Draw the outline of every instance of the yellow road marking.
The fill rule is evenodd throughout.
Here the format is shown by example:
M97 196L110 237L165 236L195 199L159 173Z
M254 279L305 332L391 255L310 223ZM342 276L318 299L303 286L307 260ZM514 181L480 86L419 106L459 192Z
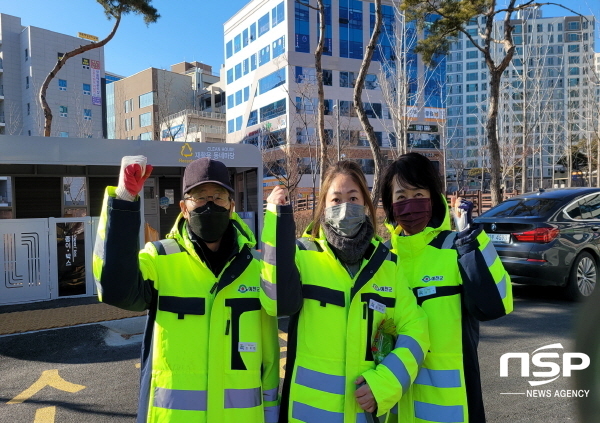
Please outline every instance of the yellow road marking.
M15 404L22 403L34 395L45 387L50 386L56 389L72 393L85 389L85 386L72 383L65 381L58 373L58 369L48 370L43 372L38 380L28 388L6 403L9 404Z
M55 419L56 409L55 405L51 407L49 407L38 409L36 412L34 420L34 423L54 423Z

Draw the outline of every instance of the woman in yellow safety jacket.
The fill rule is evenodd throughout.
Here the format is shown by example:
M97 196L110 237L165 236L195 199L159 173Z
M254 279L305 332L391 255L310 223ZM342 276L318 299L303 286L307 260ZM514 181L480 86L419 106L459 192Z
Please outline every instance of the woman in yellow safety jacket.
M442 193L442 186L438 172L427 158L417 153L410 153L401 156L385 170L381 183L382 201L391 235L391 244L408 279L409 285L428 318L431 346L410 393L413 401L400 404L399 422L485 422L477 350L479 338L479 321L495 319L511 312L513 307L510 280L489 238L478 225L472 224L460 232L451 232L448 206Z
M277 186L269 196L263 234L263 267L260 298L269 314L290 315L286 369L281 403L280 422L335 423L365 422L365 412L377 414L384 423L386 415L412 383L429 345L426 318L396 267L396 258L374 233L373 221L375 214L364 175L356 162L342 161L329 168L320 192L314 220L301 238L295 242L295 228L291 206L287 204L285 190ZM397 341L381 364L375 365L372 352L372 338L383 319L392 319L396 326Z

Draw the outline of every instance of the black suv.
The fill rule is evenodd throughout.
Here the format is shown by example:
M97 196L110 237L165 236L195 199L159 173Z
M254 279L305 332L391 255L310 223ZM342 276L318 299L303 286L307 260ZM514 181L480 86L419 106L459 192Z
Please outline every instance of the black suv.
M526 279L514 278L513 282L564 286L570 299L578 300L590 295L597 284L600 253L600 188L568 188L543 190L513 197L501 203L479 216L475 221L484 225L484 229L491 239L509 275L530 278Z

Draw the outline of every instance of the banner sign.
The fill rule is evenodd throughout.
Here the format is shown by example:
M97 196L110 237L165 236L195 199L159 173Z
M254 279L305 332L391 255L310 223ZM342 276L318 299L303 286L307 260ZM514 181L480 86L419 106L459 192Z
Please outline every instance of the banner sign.
M63 223L56 223L57 245L58 285L58 292L60 297L64 296L81 295L86 293L85 279L85 243L84 232L85 224L82 222L67 222Z
M101 89L101 82L100 61L95 60L91 60L91 83L92 105L102 106Z

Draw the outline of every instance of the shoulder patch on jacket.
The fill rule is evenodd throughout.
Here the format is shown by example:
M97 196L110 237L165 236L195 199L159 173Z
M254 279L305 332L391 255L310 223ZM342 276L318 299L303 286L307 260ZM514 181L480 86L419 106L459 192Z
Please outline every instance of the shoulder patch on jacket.
M157 251L159 255L166 255L178 253L184 251L177 241L173 239L162 239L164 240L156 241L152 242Z
M303 237L296 240L296 244L299 248L300 250L304 250L321 252L323 251L318 242L309 240L308 238L304 237Z
M446 230L448 231L443 231L433 240L428 244L431 246L438 249L454 249L454 241L457 235L457 232Z

